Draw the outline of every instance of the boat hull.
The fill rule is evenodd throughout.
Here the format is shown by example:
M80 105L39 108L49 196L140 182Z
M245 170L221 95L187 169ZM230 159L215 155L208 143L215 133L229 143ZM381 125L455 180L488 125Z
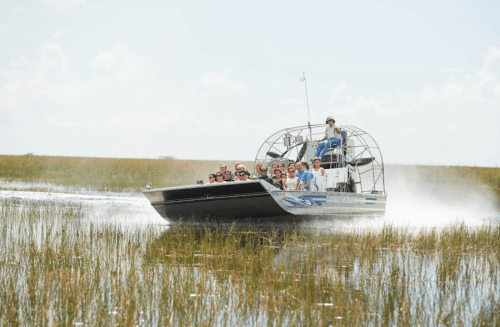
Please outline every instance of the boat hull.
M283 191L263 181L258 181L223 183L214 185L187 186L150 190L145 190L144 193L158 213L165 219L171 222L255 222L268 222L301 221L315 219L335 218L335 215L348 214L360 214L381 213L385 212L386 202L386 196L379 194L368 194L329 192Z

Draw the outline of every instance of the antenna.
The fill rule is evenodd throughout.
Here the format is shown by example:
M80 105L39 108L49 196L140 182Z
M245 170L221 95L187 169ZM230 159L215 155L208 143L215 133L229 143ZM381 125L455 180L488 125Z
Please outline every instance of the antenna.
M303 72L303 76L299 79L299 81L304 82L305 87L306 97L308 113L308 126L310 130L310 139L312 142L312 130L310 122L310 115L308 99L307 86L306 78L305 76L305 72Z

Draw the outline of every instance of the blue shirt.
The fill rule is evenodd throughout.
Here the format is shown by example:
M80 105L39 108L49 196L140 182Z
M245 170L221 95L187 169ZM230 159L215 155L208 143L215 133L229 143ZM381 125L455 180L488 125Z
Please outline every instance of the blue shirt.
M303 170L299 173L296 173L295 176L299 178L303 187L306 185L307 181L309 181L313 179L314 177L313 173L312 173L308 170ZM311 189L310 185L304 190L311 191Z

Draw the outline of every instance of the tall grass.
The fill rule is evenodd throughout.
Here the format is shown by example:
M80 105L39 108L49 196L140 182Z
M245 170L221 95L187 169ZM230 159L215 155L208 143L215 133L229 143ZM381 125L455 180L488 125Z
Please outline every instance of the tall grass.
M139 192L143 189L146 182L152 182L154 187L164 187L195 184L197 180L208 181L208 173L214 173L219 170L220 161L180 160L148 159L102 158L64 157L38 156L12 156L0 155L0 179L11 181L42 182L74 187L82 187L94 191L105 192L103 191L119 192L126 191ZM230 171L234 171L234 162L224 161ZM253 170L253 163L243 162L247 168Z
M152 182L154 187L164 187L194 184L198 180L208 181L208 174L219 170L220 161L182 160L105 158L60 157L42 156L14 156L0 155L0 178L9 181L21 181L35 183L43 182L72 187L80 187L99 192L109 191L114 192L139 192L143 189L145 182ZM492 188L500 200L500 168L475 167L433 166L401 166L387 165L387 169L411 170L412 174L417 174L430 183L437 184L451 184L461 186L484 184ZM243 162L249 171L253 171L253 162ZM234 162L224 161L228 166L229 170L234 171Z
M191 325L212 326L245 325L249 326L284 325L324 326L479 325L500 323L500 277L499 273L500 225L471 228L461 225L438 230L430 229L415 231L389 225L377 232L335 230L331 233L311 233L304 230L267 231L211 228L195 229L173 227L164 231L155 226L138 227L93 222L87 218L90 208L78 204L56 205L3 200L0 204L0 326L100 325L137 326L166 325L182 326Z

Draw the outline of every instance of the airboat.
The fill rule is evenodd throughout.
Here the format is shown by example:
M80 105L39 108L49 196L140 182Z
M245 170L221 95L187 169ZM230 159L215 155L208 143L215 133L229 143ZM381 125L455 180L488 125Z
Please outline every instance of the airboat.
M362 129L347 125L337 125L343 132L343 145L330 147L320 162L320 166L325 169L325 175L315 178L312 182L312 191L298 190L283 190L263 180L240 181L217 184L193 185L155 189L148 183L143 193L150 200L151 204L162 217L171 222L240 222L244 221L267 222L299 221L314 219L333 219L345 214L368 214L385 212L387 195L385 190L384 167L381 151L373 138ZM315 140L323 138L326 124L300 126L281 130L267 138L259 149L255 158L255 164L261 163L271 168L273 164L283 163L286 168L289 163L304 160L310 162L315 156Z

